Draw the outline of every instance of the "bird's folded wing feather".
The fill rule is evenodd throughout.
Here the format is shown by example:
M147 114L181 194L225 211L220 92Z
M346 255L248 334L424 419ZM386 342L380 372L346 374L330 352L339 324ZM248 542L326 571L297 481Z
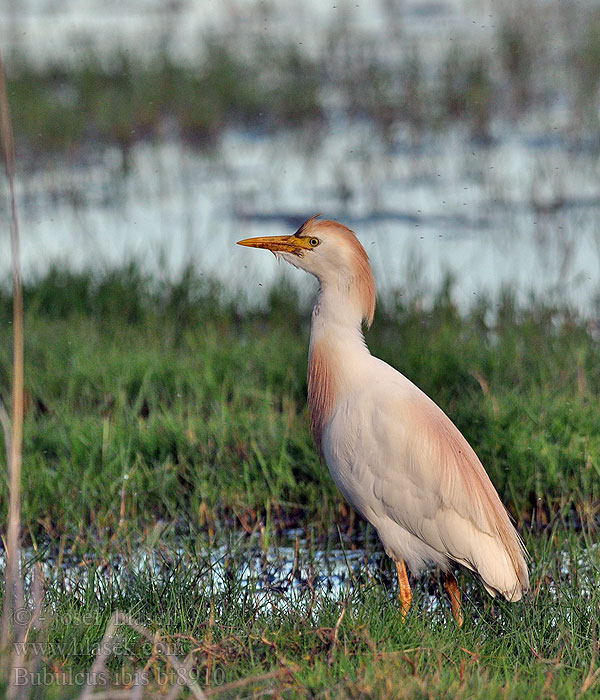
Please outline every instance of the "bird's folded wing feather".
M502 590L504 578L508 587L514 579L522 589L527 587L527 574L523 558L522 544L488 476L475 453L461 433L439 407L407 379L399 375L402 381L376 382L353 398L344 411L347 426L345 444L341 444L338 434L338 448L356 479L371 487L377 504L392 519L414 535L438 551L478 572L491 588L497 589L508 597L509 591Z

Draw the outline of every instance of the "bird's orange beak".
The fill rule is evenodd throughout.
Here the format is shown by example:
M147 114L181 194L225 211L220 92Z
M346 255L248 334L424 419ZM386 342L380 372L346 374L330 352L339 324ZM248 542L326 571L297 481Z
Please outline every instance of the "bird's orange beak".
M305 237L300 237L293 235L287 236L279 236L261 237L245 239L237 242L237 244L250 247L261 248L269 250L273 252L283 252L300 255L305 251L310 249L309 239Z

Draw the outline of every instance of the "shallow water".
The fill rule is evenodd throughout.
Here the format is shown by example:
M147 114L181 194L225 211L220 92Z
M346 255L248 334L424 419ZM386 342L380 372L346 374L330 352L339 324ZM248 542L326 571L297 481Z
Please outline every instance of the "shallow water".
M230 131L214 154L199 154L180 144L139 145L132 150L129 172L123 172L120 153L112 148L94 163L60 166L22 176L18 184L24 274L42 273L51 264L108 268L133 258L150 272L175 276L190 261L202 272L224 280L231 291L259 301L270 282L284 274L308 294L312 288L302 273L277 265L270 255L235 247L235 241L245 236L291 233L303 218L320 211L349 225L358 235L370 255L379 291L394 289L410 294L437 289L447 273L454 275L456 300L466 308L482 293L495 297L506 286L525 296L532 291L550 301L567 302L587 312L598 289L600 259L600 168L596 154L586 149L572 151L567 143L538 144L532 134L508 135L489 146L473 145L461 131L448 132L416 147L402 148L402 135L392 150L363 122L323 134L313 152L289 132L270 137ZM7 275L10 258L7 238L0 239L0 274Z
M168 547L160 542L151 547L142 544L126 556L118 552L98 554L91 549L89 554L73 556L67 550L59 554L51 543L45 551L25 549L23 561L30 562L26 567L26 587L31 588L34 564L39 562L45 589L64 592L83 602L91 589L106 593L111 589L125 591L145 590L149 586L178 585L191 593L208 595L218 606L220 601L251 598L262 610L277 609L293 604L300 610L316 598L334 601L344 599L356 588L367 584L393 586L383 552L374 540L354 548L337 545L322 550L307 542L301 529L285 533L275 544L265 545L260 536L234 532L224 541L207 548L206 543L196 551L188 542L181 547L171 542ZM5 567L5 553L0 552L0 571Z
M100 555L90 550L88 555L73 557L65 551L59 560L51 545L45 552L24 551L24 560L31 562L27 566L26 583L29 588L32 580L33 560L40 563L45 589L63 591L84 602L92 589L105 596L109 590L129 591L128 596L151 585L159 589L165 585L175 585L194 594L205 594L217 605L249 599L263 611L283 610L292 604L298 611L311 607L316 600L335 602L349 599L354 593L373 586L387 590L390 600L395 601L397 590L394 570L371 531L367 541L337 543L322 549L306 540L302 529L287 532L273 544L267 545L258 534L230 533L228 539L210 547L171 542L167 546L159 541L151 547L142 544L127 555L114 552ZM577 577L579 594L584 598L590 597L600 569L600 547L599 543L569 542L568 534L557 539L554 546L544 552L534 550L528 564L532 591L538 591L540 585L550 599L557 600L573 576ZM439 610L440 601L444 599L435 570L430 567L411 581L419 606L431 612ZM468 572L461 579L460 586L465 599L474 601L489 600L482 587ZM5 567L5 552L0 550L0 571Z
M60 578L66 590L79 590L82 579L88 580L97 574L106 579L125 580L132 577L149 575L158 582L167 580L175 573L192 575L198 586L214 593L221 592L232 585L269 593L310 590L325 591L337 595L365 577L381 577L384 555L374 539L362 547L352 543L350 549L339 545L320 549L305 540L301 529L287 531L275 544L265 545L260 536L234 532L224 541L208 546L204 545L197 551L170 545L157 544L151 548L143 545L134 548L134 555L125 557L118 553L113 553L108 560L92 551L86 555L73 557L67 550L59 556L51 544L46 551L34 553L30 548L24 551L24 561L40 563L46 581ZM0 550L0 568L4 568L5 552Z

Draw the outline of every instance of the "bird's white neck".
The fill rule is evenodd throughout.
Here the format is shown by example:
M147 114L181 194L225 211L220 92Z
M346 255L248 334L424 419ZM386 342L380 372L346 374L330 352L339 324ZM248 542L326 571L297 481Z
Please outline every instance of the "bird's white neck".
M360 306L352 303L352 299L335 287L321 287L312 313L310 342L308 364L308 400L311 430L315 442L320 449L324 428L335 406L360 378L361 373L365 365L364 358L370 355L361 330L362 314Z

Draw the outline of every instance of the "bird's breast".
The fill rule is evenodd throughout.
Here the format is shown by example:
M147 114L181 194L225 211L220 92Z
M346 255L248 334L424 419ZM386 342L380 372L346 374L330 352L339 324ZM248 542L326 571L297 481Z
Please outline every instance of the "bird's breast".
M308 402L311 432L316 446L322 453L322 443L325 426L331 417L338 393L338 378L331 350L327 343L321 342L312 345L309 353L307 377L308 393Z
M337 408L350 394L360 388L367 380L373 359L365 345L359 330L353 328L338 334L330 333L316 340L312 338L309 352L307 377L308 391L308 401L311 431L317 448L322 452L322 442L325 429Z

